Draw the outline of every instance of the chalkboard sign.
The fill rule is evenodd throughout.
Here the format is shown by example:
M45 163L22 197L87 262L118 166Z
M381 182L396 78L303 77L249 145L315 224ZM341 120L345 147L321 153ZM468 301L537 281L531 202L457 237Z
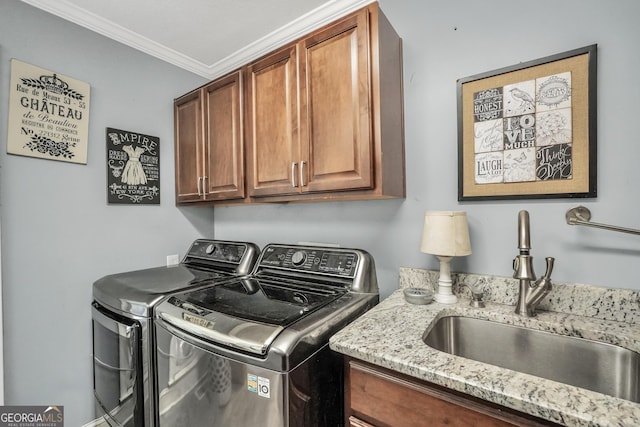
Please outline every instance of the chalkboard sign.
M128 131L111 128L106 128L108 204L160 204L160 169L159 138Z

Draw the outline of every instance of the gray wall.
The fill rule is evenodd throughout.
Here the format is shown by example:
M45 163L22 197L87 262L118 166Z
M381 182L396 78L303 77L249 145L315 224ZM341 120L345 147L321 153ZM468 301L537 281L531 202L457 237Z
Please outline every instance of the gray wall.
M14 0L1 0L0 5L0 216L2 220L2 275L4 312L6 404L65 405L66 425L78 427L92 418L91 328L90 306L92 282L104 274L165 264L167 254L183 254L194 238L213 235L213 212L209 209L176 209L174 201L173 124L172 99L205 82L201 78ZM91 100L88 163L83 165L6 155L9 76L11 57L87 82L91 85ZM105 127L129 130L159 137L161 148L161 204L153 206L119 206L106 204Z
M565 225L565 210L581 203L591 208L595 221L640 228L636 167L640 149L634 134L634 125L640 115L637 46L640 30L634 20L640 15L640 4L635 0L582 0L515 2L511 0L465 1L380 0L382 8L404 40L407 199L401 200L215 208L215 224L212 209L176 209L173 205L172 99L202 83L201 79L14 1L2 0L0 7L0 116L6 124L9 59L13 57L89 82L92 86L89 160L86 166L5 155L6 131L0 132L0 189L5 336L6 404L64 404L68 425L80 425L91 416L90 318L91 282L104 274L162 264L167 254L181 252L197 236L211 236L215 225L215 238L251 240L261 245L271 242L320 241L367 249L374 255L384 297L397 288L398 267L438 268L434 256L420 253L419 242L424 210L467 210L469 215L473 255L453 260L453 270L509 276L516 249L517 212L524 208L531 212L533 253L540 274L544 256L556 256L555 280L622 288L640 288L632 268L640 257L640 242L636 236ZM598 199L582 200L517 201L457 203L456 79L584 46L599 43L598 92ZM122 207L105 205L104 128L110 126L161 137L162 205L158 207Z
M640 28L636 22L640 12L640 3L635 0L618 0L605 3L598 0L540 0L533 2L502 0L479 1L471 0L438 1L380 0L381 7L404 41L405 115L407 183L407 200L216 208L215 233L218 238L252 238L262 245L271 241L326 241L368 249L375 257L383 295L397 288L398 267L438 268L437 258L420 252L419 244L424 212L428 210L467 210L469 218L473 255L453 260L452 270L508 276L512 274L512 260L517 253L517 212L526 208L531 214L532 250L538 275L544 271L544 256L556 256L555 279L611 287L640 289L634 266L640 258L639 236L566 225L564 214L570 208L582 203L591 209L594 221L640 228L638 177L640 149L634 130L640 111L640 85L638 81ZM598 43L598 199L525 201L457 202L457 153L456 80L465 77L589 45Z

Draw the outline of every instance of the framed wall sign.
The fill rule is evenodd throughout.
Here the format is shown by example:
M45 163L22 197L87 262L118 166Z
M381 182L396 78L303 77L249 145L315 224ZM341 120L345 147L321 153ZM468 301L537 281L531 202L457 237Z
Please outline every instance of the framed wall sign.
M106 128L107 166L107 198L109 204L160 204L160 138L129 131L112 128Z
M597 125L596 96L597 44L586 47L458 80L458 201L478 200L596 197L596 133Z
M87 160L90 96L90 84L17 60L11 59L11 74L7 149L7 153L39 158L86 164Z

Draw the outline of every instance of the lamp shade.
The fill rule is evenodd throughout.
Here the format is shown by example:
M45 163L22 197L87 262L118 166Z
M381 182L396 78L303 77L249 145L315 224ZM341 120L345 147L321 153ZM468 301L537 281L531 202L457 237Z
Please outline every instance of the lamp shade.
M429 254L443 256L465 256L471 254L471 250L468 225L466 212L460 211L427 211L425 214L421 245L421 251Z

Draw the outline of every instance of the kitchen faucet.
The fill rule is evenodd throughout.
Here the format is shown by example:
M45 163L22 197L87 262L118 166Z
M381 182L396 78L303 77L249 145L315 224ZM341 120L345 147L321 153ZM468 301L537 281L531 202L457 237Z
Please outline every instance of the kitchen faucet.
M546 271L543 277L536 281L536 277L533 268L533 258L530 254L531 247L530 242L530 226L529 213L525 210L521 210L518 215L518 241L519 255L514 259L513 263L514 273L513 277L519 280L519 294L515 312L520 315L527 317L531 317L535 315L535 309L544 296L550 292L552 285L550 278L554 263L554 257L546 257Z

